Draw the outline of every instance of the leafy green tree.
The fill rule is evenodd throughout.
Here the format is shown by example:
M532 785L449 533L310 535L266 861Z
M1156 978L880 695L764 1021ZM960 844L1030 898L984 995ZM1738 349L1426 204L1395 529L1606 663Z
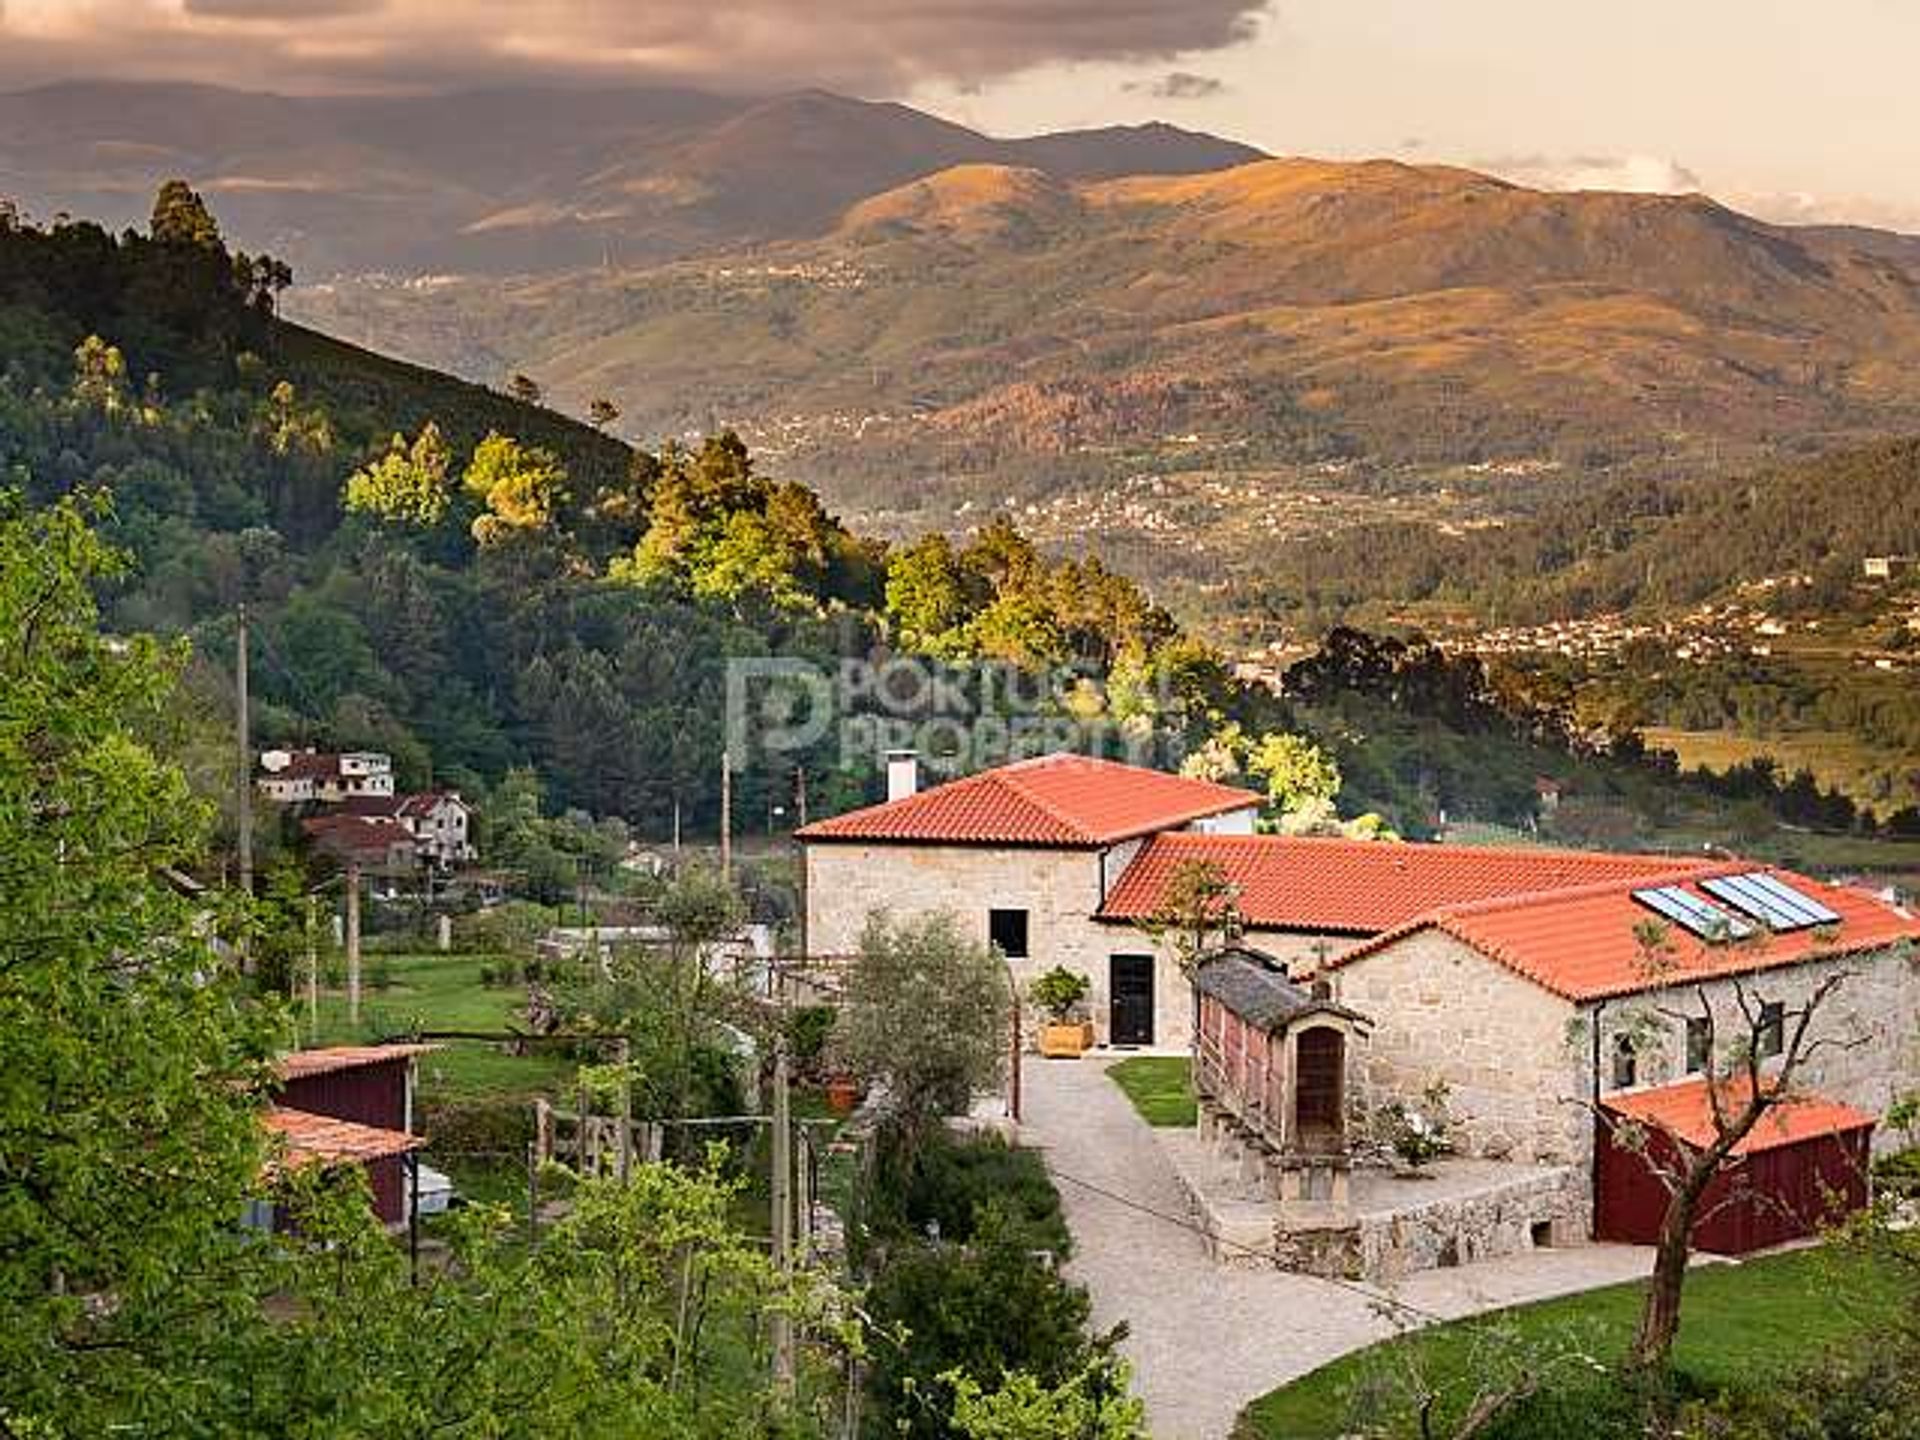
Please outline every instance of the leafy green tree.
M348 512L369 514L381 519L424 527L436 526L445 515L449 501L449 475L453 456L436 424L429 420L410 444L397 432L391 439L386 455L354 472L345 483L344 504Z
M1024 1369L1006 1373L996 1389L988 1390L963 1372L951 1371L941 1378L953 1394L952 1430L967 1440L1142 1440L1146 1434L1143 1403L1127 1394L1130 1369L1122 1362L1103 1359L1093 1361L1059 1386L1048 1386Z
M126 409L130 402L126 362L119 348L108 344L96 335L89 335L74 351L73 397L84 405L110 415Z
M1033 1253L1030 1234L1002 1204L992 1200L981 1210L967 1244L935 1242L912 1245L891 1255L870 1287L867 1304L878 1334L869 1344L870 1434L944 1440L953 1433L956 1404L969 1385L1027 1392L1027 1384L1010 1380L1023 1372L1037 1388L1051 1391L1082 1382L1095 1415L1124 1396L1107 1361L1120 1333L1094 1338L1086 1330L1092 1310L1086 1293ZM1006 1415L1008 1405L983 1405L976 1388L969 1411L977 1424ZM1058 1403L1071 1410L1071 1399L1057 1396Z
M516 534L535 534L550 528L566 495L568 473L558 458L544 447L530 446L492 431L477 445L463 478L464 489L487 508L473 523L474 539L484 545L496 544Z
M1283 817L1306 814L1330 816L1341 787L1341 776L1336 762L1307 737L1286 732L1264 734L1252 744L1245 763L1248 771L1264 780L1269 800Z
M957 636L976 610L975 596L970 592L971 573L964 568L945 535L935 532L890 553L887 563L885 602L887 620L910 647L950 655L957 647Z
M179 895L164 877L198 857L208 817L179 772L134 737L153 729L183 656L143 638L111 644L98 631L94 588L125 571L76 502L35 513L9 495L0 504L0 712L0 1178L0 1417L18 1434L106 1434L135 1419L165 1417L194 1390L196 1366L222 1345L229 1328L257 1323L247 1296L232 1285L233 1223L257 1185L265 1150L256 1112L268 1060L284 1034L272 1011L245 1006L233 968L211 949L201 903Z
M965 1113L975 1093L991 1089L1003 1076L1010 1031L1010 976L988 949L964 933L958 918L946 911L896 921L883 910L870 913L849 972L841 1015L847 1059L857 1072L887 1085L894 1107L890 1127L903 1152L912 1153L943 1116Z
M171 179L162 183L157 192L150 219L150 234L157 243L169 246L207 250L223 249L220 228L200 196L185 180Z

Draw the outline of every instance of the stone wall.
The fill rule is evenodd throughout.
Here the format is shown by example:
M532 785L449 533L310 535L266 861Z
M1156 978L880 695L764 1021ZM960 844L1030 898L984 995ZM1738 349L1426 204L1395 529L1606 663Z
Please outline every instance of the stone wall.
M1715 1068L1724 1072L1750 1031L1739 1002L1743 991L1750 1006L1777 1001L1785 1011L1786 1038L1790 1040L1796 1013L1825 979L1839 973L1842 981L1816 1012L1807 1035L1816 1043L1797 1071L1794 1085L1881 1117L1901 1095L1920 1088L1920 963L1895 951L1818 959L1740 977L1676 987L1610 1001L1599 1010L1602 1093L1615 1093L1612 1071L1613 1045L1622 1034L1634 1039L1637 1090L1686 1079L1686 1017L1702 1014L1702 993L1713 1012L1717 1040ZM1907 1138L1883 1127L1875 1132L1876 1153L1904 1147ZM1776 1072L1780 1061L1768 1061L1762 1071ZM1596 1012L1591 1006L1583 1015L1583 1027Z
M1592 1153L1593 1027L1600 1029L1600 1093L1613 1093L1612 1053L1618 1035L1636 1036L1637 1089L1685 1079L1685 1016L1700 1013L1700 996L1690 984L1585 1005L1564 1000L1443 932L1427 929L1330 972L1339 1001L1373 1018L1374 1030L1350 1061L1352 1092L1367 1105L1416 1096L1436 1078L1448 1083L1459 1151L1468 1156L1590 1166ZM1738 1003L1743 988L1750 1002L1780 1001L1790 1017L1825 978L1839 970L1847 977L1819 1013L1811 1033L1824 1042L1799 1071L1796 1085L1881 1116L1897 1096L1920 1087L1920 965L1895 951L1861 956L1824 958L1703 985L1721 1037L1718 1063L1725 1068L1729 1036L1746 1034ZM1904 1138L1881 1130L1874 1141L1879 1152L1899 1146Z
M1338 1001L1373 1020L1371 1036L1351 1052L1350 1093L1371 1108L1393 1099L1414 1099L1437 1079L1447 1083L1459 1154L1551 1164L1581 1163L1590 1151L1591 1119L1581 1106L1586 1066L1568 1034L1577 1008L1441 931L1423 930L1330 972Z
M1103 899L1103 884L1116 880L1133 846L1112 851L893 844L815 843L806 848L808 944L812 954L826 956L853 953L871 910L884 908L901 917L948 909L983 945L989 940L988 911L999 907L1028 911L1028 958L1010 962L1022 992L1034 977L1058 964L1085 975L1091 981L1090 1010L1101 1044L1110 1038L1109 958L1118 953L1155 955L1155 1047L1185 1048L1191 1035L1192 993L1173 956L1131 926L1100 923L1093 918Z
M1446 1196L1426 1205L1405 1206L1390 1213L1361 1215L1355 1244L1359 1273L1370 1280L1391 1281L1411 1274L1525 1253L1545 1245L1560 1246L1583 1243L1591 1232L1591 1204L1587 1170L1576 1166L1542 1167L1514 1166L1510 1181L1467 1195Z

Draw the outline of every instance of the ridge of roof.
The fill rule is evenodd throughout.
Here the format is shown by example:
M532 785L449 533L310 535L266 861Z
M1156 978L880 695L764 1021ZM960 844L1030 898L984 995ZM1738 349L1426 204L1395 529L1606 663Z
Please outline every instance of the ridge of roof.
M1719 861L1682 870L1436 906L1326 961L1328 971L1363 960L1421 931L1435 929L1449 935L1554 994L1575 1001L1606 999L1710 979L1734 978L1826 958L1845 958L1920 938L1920 922L1871 897L1852 895L1834 906L1847 921L1886 920L1894 923L1832 937L1828 926L1786 933L1758 929L1752 942L1713 942L1668 928L1689 952L1664 970L1625 973L1609 979L1574 980L1568 972L1574 967L1562 951L1556 970L1518 952L1510 938L1490 933L1473 922L1523 911L1541 912L1604 900L1662 886L1692 884L1726 875L1761 872L1830 896L1846 893L1782 867L1739 861ZM1774 948L1773 943L1785 940L1787 949Z
M1704 874L1719 863L1681 857L1529 847L1471 847L1304 836L1219 834L1182 831L1154 835L1104 896L1097 918L1122 924L1155 913L1178 865L1195 860L1215 861L1238 891L1238 908L1248 928L1373 937L1440 907L1526 893L1564 891L1590 884L1649 884L1649 878Z
M1078 752L1056 752L1019 760L812 823L794 832L801 841L861 840L898 843L1043 846L1093 848L1149 834L1209 816L1259 805L1261 797L1253 792Z

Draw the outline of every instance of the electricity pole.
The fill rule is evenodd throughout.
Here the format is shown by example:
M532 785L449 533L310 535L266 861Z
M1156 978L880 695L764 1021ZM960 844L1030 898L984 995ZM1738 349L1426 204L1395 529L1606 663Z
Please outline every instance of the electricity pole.
M237 824L239 884L243 895L251 899L253 891L253 856L251 798L253 782L253 767L250 743L248 655L248 620L246 607L244 603L238 606L235 663L236 685L236 741L238 765ZM240 940L242 969L250 973L253 967L251 948L244 928Z
M359 861L350 861L347 868L345 938L347 957L348 1010L350 1023L357 1026L360 1018L361 986L361 945L360 900L361 870Z
M781 989L780 1026L775 1039L771 1151L771 1212L772 1256L777 1276L783 1281L790 1279L793 1217L791 1125L788 1058L785 1028L784 982L776 970L776 985ZM792 1400L796 1378L792 1320L783 1308L777 1308L771 1317L774 1382L783 1399Z
M723 881L731 879L732 783L732 762L730 750L723 749L721 761L720 869Z

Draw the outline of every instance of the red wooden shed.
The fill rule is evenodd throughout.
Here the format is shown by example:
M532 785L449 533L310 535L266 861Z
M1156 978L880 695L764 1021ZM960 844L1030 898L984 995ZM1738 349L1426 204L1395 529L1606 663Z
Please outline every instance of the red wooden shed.
M376 1214L387 1225L399 1224L407 1215L406 1154L425 1142L413 1135L413 1086L415 1057L436 1047L428 1045L396 1044L369 1046L340 1046L298 1051L284 1057L279 1064L281 1082L266 1123L285 1140L292 1163L359 1164L368 1172Z
M1713 1253L1736 1255L1807 1237L1868 1203L1872 1115L1818 1096L1795 1095L1777 1102L1735 1150L1702 1199L1694 1235L1696 1248ZM1637 1244L1655 1243L1670 1198L1660 1174L1711 1144L1715 1131L1705 1078L1609 1097L1604 1101L1597 1168L1595 1238Z

